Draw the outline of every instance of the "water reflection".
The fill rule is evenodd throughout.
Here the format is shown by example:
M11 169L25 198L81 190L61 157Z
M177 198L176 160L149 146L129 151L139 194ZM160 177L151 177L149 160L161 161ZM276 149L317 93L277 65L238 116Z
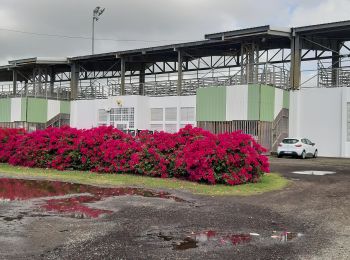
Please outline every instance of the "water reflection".
M103 214L109 214L113 211L92 208L91 206L85 204L99 201L109 197L132 195L147 197L151 197L167 199L171 199L180 202L184 202L184 200L162 191L158 192L146 189L122 187L116 188L106 188L87 185L55 181L39 180L30 180L6 178L0 178L0 201L28 200L30 199L52 197L70 195L78 195L67 198L61 198L45 200L44 204L40 207L48 212L69 213L73 216L83 218L87 217L92 218L98 217Z

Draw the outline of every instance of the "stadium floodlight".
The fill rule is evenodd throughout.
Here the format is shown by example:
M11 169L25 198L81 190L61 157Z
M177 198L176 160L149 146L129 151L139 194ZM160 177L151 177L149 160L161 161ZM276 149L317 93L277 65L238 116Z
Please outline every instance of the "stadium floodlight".
M98 6L93 10L92 28L92 54L94 54L94 34L95 28L94 30L95 25L95 21L98 21L100 16L102 15L105 10L105 8L100 8L102 7Z

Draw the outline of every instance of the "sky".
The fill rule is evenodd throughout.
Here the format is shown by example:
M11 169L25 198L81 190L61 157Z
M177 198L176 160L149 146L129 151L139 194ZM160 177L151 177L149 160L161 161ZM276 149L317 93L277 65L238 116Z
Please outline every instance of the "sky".
M4 65L9 60L33 57L67 57L91 54L92 11L97 6L105 7L105 11L95 25L95 53L111 52L115 51L190 41L200 40L204 39L204 34L264 25L268 24L281 27L289 27L346 20L350 20L350 0L266 0L262 1L250 0L0 0L0 64ZM38 35L47 34L84 38L73 38ZM35 33L37 34L20 33L17 31Z

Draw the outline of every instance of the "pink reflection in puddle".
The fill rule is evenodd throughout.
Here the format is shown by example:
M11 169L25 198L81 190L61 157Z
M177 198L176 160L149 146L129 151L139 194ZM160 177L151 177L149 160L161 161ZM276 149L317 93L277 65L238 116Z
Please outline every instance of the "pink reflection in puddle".
M191 236L190 237L199 242L218 241L222 244L227 244L229 243L233 245L237 245L241 243L243 243L250 242L251 238L251 234L230 234L226 235L222 234L221 235L217 234L217 232L210 230L208 231L191 234Z
M80 184L69 183L56 181L38 180L30 180L6 178L0 178L0 200L7 200L11 201L16 200L25 200L41 198L70 195L78 195L73 197L67 198L50 199L45 201L45 204L41 205L41 208L49 212L68 213L72 213L74 217L81 217L96 218L104 214L110 214L112 211L93 208L83 204L100 201L106 198L111 197L130 195L148 197L167 199L171 199L180 202L185 202L185 200L174 196L169 193L160 191L161 192L138 188L118 187L120 188L106 188Z
M209 230L210 231L206 231L197 233L191 232L193 233L189 236L188 236L182 241L178 243L173 244L173 249L176 250L184 250L198 247L198 244L206 244L211 243L218 244L222 246L227 245L231 245L235 246L239 244L246 243L250 242L252 238L250 234L219 234L215 231Z
M71 217L80 218L97 218L104 214L110 214L114 212L112 211L92 208L82 203L90 203L95 202L100 199L90 196L77 196L77 197L58 199L47 200L45 204L40 207L44 209L48 212L67 213L72 213Z

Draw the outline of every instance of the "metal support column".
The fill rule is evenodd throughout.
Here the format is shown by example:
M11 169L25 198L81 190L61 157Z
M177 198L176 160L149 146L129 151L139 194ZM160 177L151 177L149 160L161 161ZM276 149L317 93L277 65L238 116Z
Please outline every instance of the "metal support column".
M13 72L13 95L15 96L17 92L17 72L15 69L11 72Z
M139 95L145 95L145 64L142 64L141 67L139 77Z
M299 89L300 85L301 75L301 50L300 37L295 35L292 37L291 44L291 81L290 79L292 89L295 90Z
M341 46L341 45L337 40L335 43L334 41L334 46L332 46L332 49L335 51L332 51L332 87L340 86L341 82L339 82L339 69L341 66L341 58L339 57Z
M242 43L240 55L241 53L241 82L242 84L247 83L257 83L258 81L258 64L257 66L259 59L259 50L258 46L254 43L246 43L248 44L243 44Z
M177 95L180 96L182 92L182 88L183 74L183 70L182 66L183 60L183 56L181 50L178 50L178 71L177 88Z
M28 79L25 79L24 88L25 96L28 96Z
M121 76L120 91L120 95L125 95L125 73L126 69L125 58L121 57L120 59L121 63L121 70L120 72Z
M78 91L79 75L79 64L75 63L71 64L71 79L70 83L71 93L71 99L77 99L78 95Z
M43 71L41 67L39 67L38 70L38 92L37 92L39 96L42 94L42 85L43 81L42 79L43 75Z
M53 97L54 89L55 76L55 72L53 68L50 68L50 92L49 92L51 97Z

